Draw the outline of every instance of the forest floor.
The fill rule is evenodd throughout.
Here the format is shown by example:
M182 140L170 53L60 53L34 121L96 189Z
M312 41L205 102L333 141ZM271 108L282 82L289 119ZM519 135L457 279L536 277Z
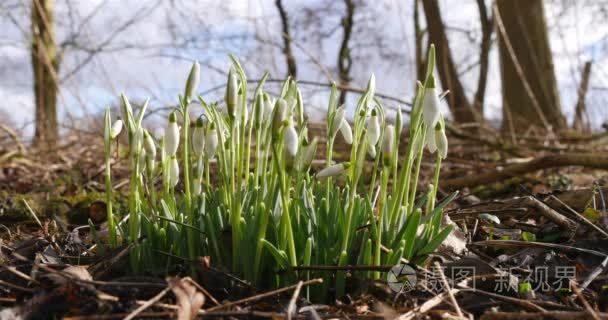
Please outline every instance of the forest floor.
M98 228L105 220L102 134L93 132L73 134L53 152L31 149L12 134L0 140L0 319L55 318L75 319L170 318L190 319L195 317L296 319L343 318L417 319L430 318L535 319L608 319L608 133L552 138L531 133L514 139L504 139L492 131L472 134L462 128L449 127L450 153L442 171L439 198L447 196L451 190L459 190L459 194L446 210L446 218L456 223L458 228L424 266L408 268L415 273L408 276L411 287L389 275L403 276L403 268L386 267L382 282L358 280L358 267L348 267L352 285L349 295L321 303L307 300L305 288L319 284L316 279L273 290L253 287L204 257L193 263L196 273L190 278L185 267L176 267L171 275L132 275L127 270L128 247L102 254L96 251L88 220ZM119 159L113 163L117 212L128 190L128 161ZM421 188L430 182L432 163L423 165Z

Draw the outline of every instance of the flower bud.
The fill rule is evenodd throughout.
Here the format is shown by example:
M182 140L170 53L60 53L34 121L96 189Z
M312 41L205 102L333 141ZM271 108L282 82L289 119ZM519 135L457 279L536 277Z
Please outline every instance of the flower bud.
M305 171L309 169L311 164L314 159L318 143L318 139L315 137L311 143L308 143L304 140L300 149L300 154L297 158L296 163L296 170L301 171Z
M238 99L238 86L237 77L234 70L232 68L228 75L228 79L225 100L229 115L233 119L237 116L236 110Z
M340 127L340 131L344 139L347 144L351 145L353 141L352 130L350 125L346 119L344 118L342 118L342 123Z
M122 131L123 125L123 121L120 119L118 119L112 124L110 137L111 139L115 139L120 133Z
M299 140L297 132L293 124L293 121L290 120L284 132L283 140L285 149L290 157L294 157L296 156L298 149Z
M198 61L195 61L192 66L186 83L185 91L184 95L184 99L188 102L191 100L193 93L197 90L200 78L200 66Z
M144 133L143 128L139 127L140 128L137 128L133 136L133 138L131 146L131 151L133 155L138 154L143 147Z
M448 151L448 142L446 134L444 129L442 128L438 130L435 130L435 140L438 152L441 159L445 159L447 157Z
M391 125L387 125L384 131L384 135L382 144L382 148L383 156L385 163L386 164L388 165L392 163L393 151L394 146L395 128Z
M193 186L193 194L196 196L200 195L202 190L202 186L200 182L198 181L194 181Z
M350 164L347 162L343 163L341 163L332 165L323 169L316 174L316 178L319 179L336 176L341 174L343 173L349 168Z
M374 109L372 112L371 116L368 121L367 130L367 140L370 146L374 146L377 144L380 137L381 132L380 127L380 122L377 113L378 112Z
M179 180L179 166L177 158L174 154L170 159L169 170L169 183L171 187L175 187L178 184Z
M179 128L176 121L176 113L175 111L170 114L168 124L164 134L165 144L165 152L167 156L172 156L176 154L179 144L180 139L179 132Z
M341 127L344 119L344 106L339 106L336 110L334 114L330 128L329 137L334 138L337 132Z
M196 122L195 127L192 134L192 148L195 155L201 157L204 151L205 141L206 138L203 126L203 120L199 117Z
M275 103L270 97L268 94L264 93L263 102L264 103L263 108L263 120L269 119L271 117Z
M274 113L272 125L272 131L274 135L278 135L280 133L279 131L284 122L287 118L288 107L286 101L280 98L276 101L275 109L274 107Z
M376 83L375 82L375 74L374 76L373 72L368 81L367 87L368 97L370 100L367 102L371 102L375 94Z
M138 174L142 174L144 171L146 167L146 159L147 157L146 152L144 147L143 149L141 149L138 161Z
M205 137L205 151L208 159L212 159L215 155L217 149L218 143L218 138L217 134L218 134L213 123L211 123L210 127Z
M146 153L149 158L154 159L156 158L156 146L154 141L152 137L147 130L144 130L144 149Z

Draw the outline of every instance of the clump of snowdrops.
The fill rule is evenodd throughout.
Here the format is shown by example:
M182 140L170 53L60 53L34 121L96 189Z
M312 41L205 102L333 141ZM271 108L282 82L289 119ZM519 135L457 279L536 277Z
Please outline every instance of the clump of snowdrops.
M373 74L356 105L352 125L345 118L345 106L337 106L337 87L332 86L327 109L327 126L325 167L315 173L311 168L319 143L319 137L309 137L304 110L304 102L296 81L287 78L278 97L273 97L264 90L265 75L252 92L240 63L233 56L224 101L213 102L194 96L200 77L199 63L193 64L183 95L179 95L179 106L169 114L163 136L156 140L143 126L142 121L148 102L135 114L126 96L121 94L123 119L112 124L109 108L105 112L106 181L109 246L114 248L124 242L131 244L130 260L134 272L167 272L175 264L194 261L201 256L211 256L211 262L258 286L279 286L302 279L320 276L325 279L323 286L312 293L322 298L333 285L338 296L344 294L346 271L297 271L292 267L318 265L394 265L405 259L419 265L440 245L453 229L452 225L442 227L442 209L451 197L436 205L436 197L441 161L447 154L447 141L433 74L435 55L433 46L429 51L427 78L418 84L409 123L409 143L404 154L399 153L403 121L401 112L397 111L393 124L389 124L382 103L374 97L375 81ZM111 157L113 143L124 125L127 134L131 169L128 212L114 212L112 208ZM435 159L434 180L423 193L416 192L425 145ZM348 162L335 163L332 154L336 136L340 134L351 147ZM189 108L195 99L204 107L204 114L192 119ZM360 277L381 278L380 271L358 272ZM363 180L364 167L373 162L370 179Z

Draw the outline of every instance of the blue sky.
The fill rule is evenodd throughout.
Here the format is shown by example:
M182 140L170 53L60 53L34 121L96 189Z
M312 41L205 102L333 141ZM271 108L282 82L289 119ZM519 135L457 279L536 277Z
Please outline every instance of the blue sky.
M229 63L227 54L231 52L239 55L250 79L259 78L266 68L277 79L285 75L285 62L280 50L274 43L282 43L277 11L272 0L239 1L235 0L217 1L178 0L174 1L57 0L57 38L60 43L77 32L78 43L93 48L108 39L112 32L138 14L142 9L144 13L103 48L109 51L97 55L75 75L62 83L59 104L62 119L67 120L67 111L75 117L98 113L105 105L117 103L118 94L124 91L132 100L140 101L150 96L152 109L175 103L177 93L181 92L192 60L197 58L202 64L201 92L223 83L225 76L216 70L227 70ZM371 72L376 74L378 91L405 99L410 99L415 82L412 7L411 1L386 0L382 1L363 1L364 6L356 11L352 50L355 59L352 71L354 86L364 87ZM571 118L582 64L587 58L595 61L591 83L588 105L599 105L590 111L596 124L607 120L608 112L600 107L605 104L604 90L608 76L604 69L607 24L593 10L593 5L576 3L565 12L561 4L548 1L546 7L556 70L564 112ZM0 102L0 114L9 115L0 119L20 128L33 120L33 103L32 80L27 38L29 30L28 13L19 0L6 0L0 7ZM326 77L314 60L319 61L337 79L335 65L341 33L339 22L343 9L341 1L285 1L291 20L293 35L298 46L294 47L300 79L327 82ZM462 68L475 63L480 35L476 3L472 0L441 0L440 4L449 33L452 52ZM500 117L501 98L497 51L492 50L490 72L486 104L486 117L493 119ZM324 107L327 92L304 87L309 114L318 118L325 113L314 111ZM87 57L88 53L71 48L66 50L60 72L61 78ZM460 77L471 98L477 82L477 69L473 68ZM207 96L213 99L221 97L221 92ZM97 12L85 23L81 22L93 12ZM31 133L31 124L24 132ZM320 31L327 35L320 39Z

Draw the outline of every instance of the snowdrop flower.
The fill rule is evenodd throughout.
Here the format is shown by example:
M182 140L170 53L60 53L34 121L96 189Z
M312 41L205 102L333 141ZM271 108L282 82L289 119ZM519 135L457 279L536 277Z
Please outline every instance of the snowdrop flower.
M342 122L340 128L339 128L342 135L344 139L347 144L351 145L353 141L352 130L350 125L346 119L342 118Z
M199 117L196 122L195 127L192 134L192 143L193 151L196 156L202 156L204 150L205 144L205 139L206 139L204 130L203 125L203 120Z
M316 174L316 178L319 179L331 177L339 175L343 173L347 170L350 165L348 162L344 162L346 163L341 163L332 165L323 169Z
M299 141L297 133L292 121L290 120L284 132L284 144L285 148L288 153L289 156L294 157L296 156L298 149L298 145Z
M232 68L229 72L228 76L227 89L225 99L228 111L230 117L234 119L237 114L236 110L238 99L238 84L236 75L234 70Z
M208 159L212 159L215 155L217 148L218 144L218 140L217 131L213 123L211 123L210 128L207 132L206 136L205 137L205 151L207 155Z
M367 140L370 146L374 146L377 144L380 137L381 132L380 127L380 122L377 113L376 109L375 109L373 110L372 111L371 116L368 121L367 128Z
M423 99L422 111L423 115L423 120L427 127L428 128L434 129L439 119L440 113L439 107L440 103L439 101L437 89L435 88L435 84L434 77L431 75L428 82L429 84L425 91Z
M192 66L186 83L184 100L185 99L188 103L190 101L193 93L197 90L200 78L200 66L198 62L199 61L195 61Z
M337 132L341 127L343 123L344 117L344 106L341 106L336 109L331 125L330 132L330 137L334 138Z
M368 153L370 156L370 157L375 159L376 155L376 147L373 145L369 145L368 143L368 150L367 148Z
M123 126L123 121L120 119L118 119L112 124L110 138L113 139L114 139L119 135L122 130Z
M263 120L268 119L272 114L273 108L275 104L275 103L270 97L268 94L264 93L262 101L263 101L263 111L262 109L263 115Z
M435 128L433 127L429 127L427 128L426 137L426 145L430 153L434 153L437 149L437 145L435 139Z
M172 156L176 154L179 144L180 139L179 134L179 128L176 121L176 113L174 110L170 115L167 127L165 131L164 137L165 141L165 152L167 156Z
M132 149L131 151L134 155L138 153L142 150L144 137L144 133L143 128L139 127L140 128L137 128L133 137L132 146L131 144Z
M152 137L147 130L144 130L144 149L146 153L149 158L154 159L156 158L156 147L154 141Z
M171 187L175 187L178 184L179 180L179 166L178 161L175 155L173 155L170 160L169 169L169 183Z

